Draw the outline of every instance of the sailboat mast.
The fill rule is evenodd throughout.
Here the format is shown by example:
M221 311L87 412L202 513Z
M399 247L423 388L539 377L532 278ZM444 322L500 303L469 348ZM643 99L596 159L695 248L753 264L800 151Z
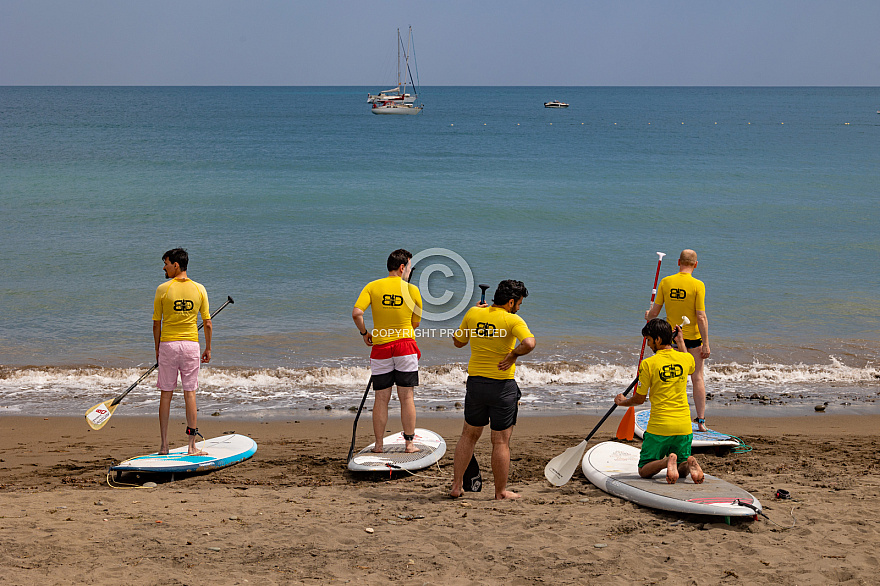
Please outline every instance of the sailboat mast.
M397 68L398 88L398 92L401 85L400 74L400 51L401 43L399 31L399 27L397 30L398 43L397 46Z

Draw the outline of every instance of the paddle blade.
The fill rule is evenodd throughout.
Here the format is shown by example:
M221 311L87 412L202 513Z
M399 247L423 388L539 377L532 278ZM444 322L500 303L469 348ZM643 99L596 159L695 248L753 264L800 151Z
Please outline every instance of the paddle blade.
M635 414L634 407L630 406L623 417L617 430L616 438L620 440L634 441Z
M545 466L544 474L546 479L555 486L561 486L567 483L572 477L575 471L580 463L587 445L587 441L585 440L576 446L568 449L565 452L554 458Z
M100 430L108 421L118 406L119 405L111 405L112 401L105 401L94 406L85 415L88 425L94 430Z
M474 455L472 458L464 473L463 486L463 490L467 492L481 492L482 484L482 479L479 465Z

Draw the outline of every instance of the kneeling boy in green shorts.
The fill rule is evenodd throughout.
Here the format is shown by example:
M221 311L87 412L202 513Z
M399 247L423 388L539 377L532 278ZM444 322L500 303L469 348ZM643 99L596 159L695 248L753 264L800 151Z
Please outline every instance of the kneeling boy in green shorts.
M667 482L674 485L680 477L690 476L695 484L703 483L704 474L696 459L691 454L692 432L690 412L687 397L687 378L695 369L694 357L686 351L683 339L677 339L678 352L672 348L673 336L681 337L681 331L677 326L674 330L666 320L656 318L649 321L641 331L654 355L642 362L639 368L639 383L636 391L630 399L619 393L615 398L616 405L626 407L643 404L650 391L651 409L649 423L643 439L639 463L639 475L644 478L651 478L665 468Z

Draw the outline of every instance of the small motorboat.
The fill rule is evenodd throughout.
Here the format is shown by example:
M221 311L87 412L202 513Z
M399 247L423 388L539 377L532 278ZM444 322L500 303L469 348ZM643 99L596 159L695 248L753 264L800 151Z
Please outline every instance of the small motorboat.
M565 108L569 107L569 104L556 100L548 102L545 102L544 105L545 108Z

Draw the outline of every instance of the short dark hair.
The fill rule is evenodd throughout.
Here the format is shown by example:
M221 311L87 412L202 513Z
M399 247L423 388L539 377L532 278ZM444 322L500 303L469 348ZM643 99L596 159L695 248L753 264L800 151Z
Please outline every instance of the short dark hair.
M387 261L387 267L389 272L398 270L401 265L406 265L413 255L408 251L404 249L397 249L390 254Z
M505 280L500 282L494 293L493 303L497 305L505 305L508 301L512 299L516 302L520 299L528 296L528 291L523 282L515 280Z
M647 322L648 323L642 328L642 332L643 337L649 337L653 339L659 338L662 345L671 345L673 336L673 328L665 319L655 318Z
M188 254L186 250L182 248L176 248L165 252L162 258L164 262L165 258L172 264L177 263L182 271L186 271L188 263Z

